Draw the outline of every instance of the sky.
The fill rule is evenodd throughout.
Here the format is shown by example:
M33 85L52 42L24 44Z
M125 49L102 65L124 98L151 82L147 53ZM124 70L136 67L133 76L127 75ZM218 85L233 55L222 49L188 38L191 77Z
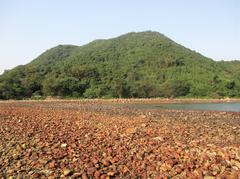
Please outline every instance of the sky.
M100 0L43 0L39 1L27 0L0 0L0 74L6 69L10 69L16 66L28 63L38 56L46 50L60 44L64 44L83 45L95 39L103 39L115 37L125 33L134 31L136 32L150 30L157 31L167 36L173 40L187 47L215 60L240 60L240 0L147 0Z

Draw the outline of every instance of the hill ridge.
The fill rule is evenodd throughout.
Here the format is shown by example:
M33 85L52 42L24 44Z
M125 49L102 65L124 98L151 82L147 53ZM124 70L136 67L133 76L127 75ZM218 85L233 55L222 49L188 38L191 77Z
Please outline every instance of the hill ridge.
M178 44L161 33L153 31L145 31L143 32L132 32L116 37L109 39L99 39L81 46L71 45L59 45L47 50L38 57L28 64L19 66L6 72L0 76L0 99L16 99L33 98L41 96L51 96L95 98L129 98L136 97L140 98L153 97L179 97L183 96L192 97L212 97L216 98L225 97L236 97L240 96L240 63L236 62L217 62L179 44Z

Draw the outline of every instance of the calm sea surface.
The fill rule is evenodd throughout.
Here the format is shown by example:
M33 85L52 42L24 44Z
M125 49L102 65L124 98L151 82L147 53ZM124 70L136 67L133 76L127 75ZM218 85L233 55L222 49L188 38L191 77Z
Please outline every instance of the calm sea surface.
M186 103L178 103L176 104L133 104L129 106L131 107L145 109L172 109L189 110L204 110L221 111L225 111L240 112L240 103L204 103L192 104Z

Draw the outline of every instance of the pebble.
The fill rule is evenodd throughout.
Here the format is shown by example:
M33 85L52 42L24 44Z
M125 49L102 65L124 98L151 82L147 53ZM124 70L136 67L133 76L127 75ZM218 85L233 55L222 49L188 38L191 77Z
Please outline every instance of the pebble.
M66 176L70 175L72 172L72 170L66 168L66 169L63 170L63 175Z
M67 145L68 144L64 143L62 144L61 145L62 149L63 148L67 147Z
M87 174L85 173L82 174L82 179L88 179Z

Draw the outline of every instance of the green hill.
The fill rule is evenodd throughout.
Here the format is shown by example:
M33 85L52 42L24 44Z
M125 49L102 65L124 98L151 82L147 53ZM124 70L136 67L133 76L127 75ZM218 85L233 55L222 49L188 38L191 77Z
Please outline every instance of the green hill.
M0 76L0 99L17 99L30 98L36 96L51 96L74 97L97 98L103 97L108 98L115 98L122 97L126 98L135 97L141 98L146 97L177 97L181 96L194 97L240 97L240 62L236 61L228 62L223 61L219 62L214 61L176 43L158 32L147 31L138 33L130 33L108 40L97 40L83 46L61 45L48 50L28 64L20 66L6 72Z

